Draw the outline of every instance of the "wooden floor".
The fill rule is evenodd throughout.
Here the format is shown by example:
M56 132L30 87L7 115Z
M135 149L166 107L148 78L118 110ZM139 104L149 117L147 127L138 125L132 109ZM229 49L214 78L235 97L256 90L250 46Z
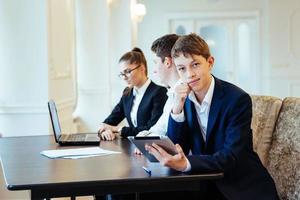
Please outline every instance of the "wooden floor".
M0 165L0 200L30 200L30 195L29 191L9 191L6 187L4 177L3 178L1 163ZM76 197L76 200L93 200L93 197L91 196L86 196L82 197ZM71 198L54 198L50 200L68 200Z
M2 167L0 163L0 199L7 200L28 200L30 199L29 192L25 191L9 191L6 187L4 178L2 172Z

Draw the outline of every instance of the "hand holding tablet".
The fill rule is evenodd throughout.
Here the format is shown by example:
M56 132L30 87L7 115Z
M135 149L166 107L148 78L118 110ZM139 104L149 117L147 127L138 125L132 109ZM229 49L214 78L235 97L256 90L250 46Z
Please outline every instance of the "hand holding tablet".
M166 136L159 136L137 137L129 136L128 138L148 159L151 162L158 162L158 160L152 155L147 152L149 151L146 151L145 146L147 144L152 145L152 143L154 143L158 145L164 149L167 152L172 155L178 154L175 146L171 140Z

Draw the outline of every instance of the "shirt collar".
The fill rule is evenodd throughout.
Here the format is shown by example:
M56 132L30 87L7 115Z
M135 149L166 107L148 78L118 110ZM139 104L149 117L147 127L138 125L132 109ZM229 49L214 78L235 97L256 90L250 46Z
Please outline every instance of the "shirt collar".
M205 106L210 107L213 95L213 93L215 85L215 81L213 76L212 75L212 79L208 90L205 96L201 105L200 104L197 100L195 95L193 91L189 93L189 99L195 104L201 107L201 106Z
M135 87L133 89L133 94L134 96L139 95L143 95L148 87L150 85L151 81L152 80L148 79L147 80L143 85L143 86L139 88Z
M215 81L213 76L212 75L212 79L208 90L204 98L203 103L205 103L209 106L211 105L212 97L213 97L213 93L215 85Z

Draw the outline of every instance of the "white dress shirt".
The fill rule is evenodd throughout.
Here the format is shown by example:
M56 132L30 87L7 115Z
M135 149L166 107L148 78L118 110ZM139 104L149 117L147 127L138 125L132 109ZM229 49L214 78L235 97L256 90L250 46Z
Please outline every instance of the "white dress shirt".
M175 91L175 87L181 83L180 79L179 81L177 81L173 87L169 88L167 94L168 98L165 104L163 111L163 113L159 119L156 123L156 124L152 126L149 130L149 136L154 135L165 135L167 132L167 127L170 114L172 107L174 103Z
M134 97L133 104L132 106L130 115L132 123L135 126L133 127L137 127L137 115L138 109L145 92L149 85L150 85L151 81L152 80L148 79L147 80L143 85L142 87L138 88L134 87L133 90L133 95Z
M213 95L214 88L215 86L215 81L213 76L208 90L201 104L197 101L196 97L193 91L189 94L188 98L194 103L197 115L197 120L200 127L201 133L204 140L206 143L206 137L208 120L211 103ZM184 111L179 114L175 114L171 113L172 118L177 122L181 122L185 121ZM188 166L184 171L184 172L189 171L191 168L191 166L188 160L187 161Z

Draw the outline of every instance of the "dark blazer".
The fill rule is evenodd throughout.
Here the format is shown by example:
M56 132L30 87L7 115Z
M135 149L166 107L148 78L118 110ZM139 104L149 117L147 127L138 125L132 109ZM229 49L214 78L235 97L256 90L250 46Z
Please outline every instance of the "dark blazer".
M131 91L127 91L129 88L125 89L121 98L119 102L114 108L111 113L103 122L107 124L117 126L126 116L127 122L128 120L129 127L123 127L121 133L121 137L133 136L137 135L141 131L145 130L149 130L157 121L163 112L164 105L167 99L167 94L166 96L167 88L163 87L157 85L151 81L150 85L149 85L144 94L138 108L137 115L137 127L134 127L131 120L130 114L132 107L134 98L133 93L133 88L130 88Z
M196 112L194 104L187 98L184 107L185 121L181 123L176 122L170 117L168 125L168 135L174 143L180 144L187 155L191 149L192 155L187 156L191 166L191 172L213 172L220 171L224 172L224 179L212 182L226 198L232 200L266 200L274 200L278 199L276 188L273 180L267 171L263 166L257 154L253 151L252 136L252 131L250 127L252 115L252 103L249 95L239 88L227 82L215 78L215 85L209 115L206 138L206 142L204 142L197 119Z

